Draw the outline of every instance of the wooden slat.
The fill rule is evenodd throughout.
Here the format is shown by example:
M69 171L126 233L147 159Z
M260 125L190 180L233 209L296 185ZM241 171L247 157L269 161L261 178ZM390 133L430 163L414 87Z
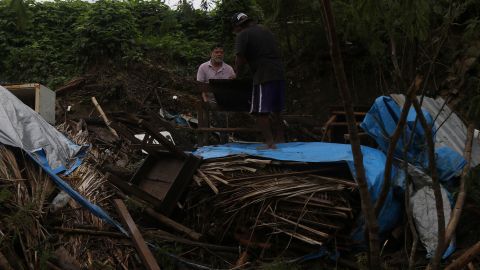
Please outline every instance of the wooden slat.
M329 125L331 126L348 126L348 123L346 122L334 122ZM356 122L356 124L358 127L361 123L362 122Z
M202 236L201 234L196 232L189 228L179 223L178 223L164 215L157 212L154 209L150 208L146 208L145 211L147 214L164 224L175 230L186 234L191 238L195 240L199 240Z
M260 132L260 130L255 128L239 128L241 127L233 128L225 128L211 127L209 128L201 128L193 129L197 132Z
M343 111L332 111L331 114L338 115L345 115L347 114ZM354 115L357 116L364 116L368 113L366 112L354 112Z
M128 229L130 233L135 247L141 259L145 266L149 270L160 270L160 268L152 253L148 248L143 237L140 233L128 210L125 205L121 199L115 199L114 201L117 211L121 217Z

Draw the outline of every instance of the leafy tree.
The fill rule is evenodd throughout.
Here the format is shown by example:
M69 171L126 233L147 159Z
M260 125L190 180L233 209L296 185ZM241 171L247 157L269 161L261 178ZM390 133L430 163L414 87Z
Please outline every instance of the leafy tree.
M106 0L101 0L96 2L79 17L75 28L75 32L78 36L75 45L81 55L92 61L96 61L128 55L135 55L137 52L136 40L139 36L139 31L129 3L125 2Z

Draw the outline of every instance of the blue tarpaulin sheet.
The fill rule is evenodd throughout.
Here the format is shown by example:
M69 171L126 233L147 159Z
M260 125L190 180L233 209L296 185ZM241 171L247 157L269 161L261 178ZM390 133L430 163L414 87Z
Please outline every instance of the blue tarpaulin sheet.
M59 188L68 194L81 205L106 222L116 227L125 234L126 232L119 223L114 220L102 209L98 206L91 203L58 176L58 174L68 175L80 166L88 149L88 145L78 146L70 140L63 134L44 120L41 116L26 105L6 89L0 86L0 144L7 145L21 149L31 157L33 161L39 164Z
M378 143L379 149L386 153L389 145L389 139L396 127L400 117L401 109L391 97L382 96L376 99L373 105L365 117L361 125L362 129L370 135ZM425 133L419 121L415 121L416 117L416 113L412 107L408 113L405 132L398 142L394 154L395 157L403 160L403 150L412 137L410 145L407 152L407 161L412 164L425 170L428 169L428 149L425 137ZM437 171L440 181L446 182L454 176L459 175L466 162L462 156L455 151L447 147L435 148L435 160ZM429 125L435 130L432 116L427 112L423 110L423 113Z
M386 153L389 146L391 136L394 132L399 121L402 109L398 105L391 97L382 96L376 99L373 105L365 117L361 125L362 129L370 135L378 143L379 149ZM406 156L407 162L415 166L425 172L429 171L428 149L425 131L417 119L416 111L410 107L407 117L405 130L397 144L393 156L403 161L404 157L404 147L408 145ZM435 148L435 166L437 171L438 179L444 183L449 182L454 176L459 176L466 162L462 156L452 149L447 147ZM431 127L434 135L436 128L432 116L422 108L422 112L427 122ZM448 257L455 249L453 241L443 255L443 258ZM406 184L403 182L397 182L397 186L404 190ZM430 231L428 235L436 235L436 231ZM432 212L431 214L435 220L436 213Z
M208 159L224 157L234 155L246 155L284 161L292 161L317 163L346 162L353 176L355 176L355 172L353 160L353 156L350 144L342 144L318 142L294 142L288 143L277 144L277 149L258 150L256 149L260 144L233 143L222 145L201 147L192 154L200 156L204 159ZM363 160L369 190L373 201L376 201L382 186L386 156L380 151L366 146L362 146ZM388 232L395 226L400 218L401 208L401 203L395 199L392 192L390 192L379 217L380 234ZM362 230L357 230L353 236L354 240L363 241L363 235ZM395 169L393 172L393 179L402 177L400 172ZM384 212L383 209L389 209Z
M41 166L44 171L49 175L52 180L59 188L65 192L78 203L82 206L89 210L90 212L104 221L115 227L120 231L126 235L129 235L126 231L121 225L120 223L116 221L112 218L100 207L92 203L85 198L61 178L57 174L48 164L46 161L45 153L42 151L37 151L35 154L27 153L32 159L34 161Z

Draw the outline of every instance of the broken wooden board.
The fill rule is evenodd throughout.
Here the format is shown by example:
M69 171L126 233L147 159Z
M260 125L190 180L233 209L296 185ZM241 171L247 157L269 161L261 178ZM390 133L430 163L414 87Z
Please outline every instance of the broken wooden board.
M143 237L139 231L128 210L123 201L119 199L115 199L114 201L117 211L121 217L127 227L129 231L135 247L141 259L145 266L149 270L160 270L159 266L153 255L147 246Z

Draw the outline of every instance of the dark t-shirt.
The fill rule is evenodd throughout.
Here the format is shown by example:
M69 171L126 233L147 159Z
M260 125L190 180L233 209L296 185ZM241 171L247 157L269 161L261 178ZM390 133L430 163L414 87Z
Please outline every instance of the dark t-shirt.
M272 33L265 27L261 25L253 25L243 30L236 36L235 49L236 54L245 57L248 62L254 76L253 79L254 84L261 84L266 82L285 79L283 64L278 46Z

